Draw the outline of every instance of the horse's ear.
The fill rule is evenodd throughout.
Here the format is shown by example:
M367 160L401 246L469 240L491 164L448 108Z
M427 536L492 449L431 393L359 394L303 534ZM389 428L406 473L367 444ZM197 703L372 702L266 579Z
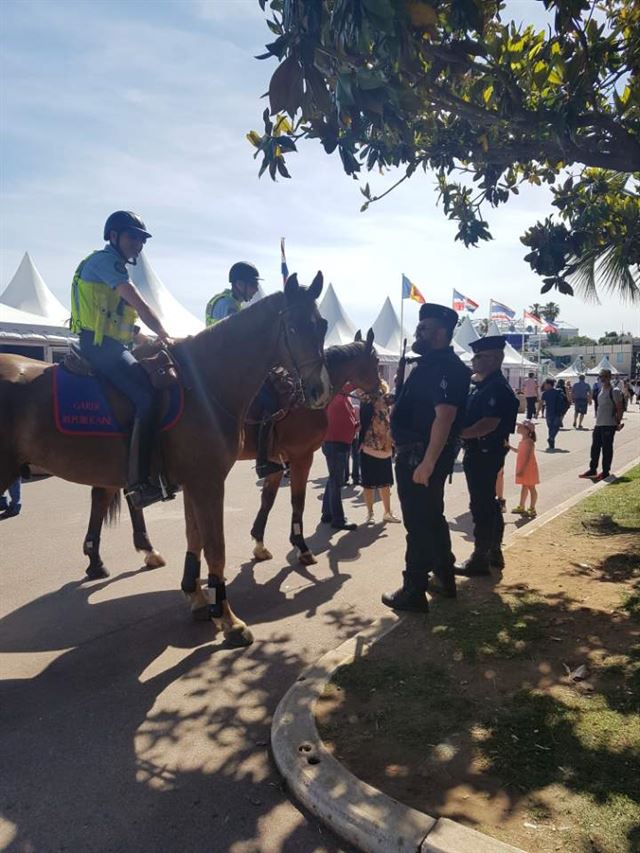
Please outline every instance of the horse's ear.
M288 300L293 298L299 290L299 285L297 275L297 273L293 273L288 276L284 288L285 296Z
M361 342L362 340L362 335L361 330L357 330L354 339L355 342Z
M323 275L321 271L318 271L311 284L309 288L309 292L313 299L316 300L318 299L322 292L323 286Z
M374 338L374 332L372 328L370 328L367 334L365 351L368 355L371 351L373 346Z

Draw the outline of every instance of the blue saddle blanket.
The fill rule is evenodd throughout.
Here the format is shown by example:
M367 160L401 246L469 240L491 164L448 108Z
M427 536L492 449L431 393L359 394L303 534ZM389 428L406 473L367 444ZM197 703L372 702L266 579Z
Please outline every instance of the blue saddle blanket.
M72 373L57 364L53 369L53 396L54 418L57 429L67 435L120 436L128 434L130 424L122 424L118 421L105 393L103 381L95 376L80 376ZM175 385L168 393L168 405L166 404L167 392L162 393L165 400L164 411L159 428L164 431L172 428L180 418L184 404L182 385Z

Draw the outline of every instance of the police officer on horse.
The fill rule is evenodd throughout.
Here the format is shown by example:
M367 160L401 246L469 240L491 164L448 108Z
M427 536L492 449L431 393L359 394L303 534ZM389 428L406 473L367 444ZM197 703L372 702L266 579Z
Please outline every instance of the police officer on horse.
M456 566L456 574L467 576L489 575L492 567L499 570L505 566L501 548L504 529L504 522L500 504L496 494L496 480L509 448L509 436L515 429L518 410L518 400L501 369L504 358L505 338L500 335L483 337L471 343L473 376L471 393L468 398L464 426L461 435L464 445L463 465L470 496L470 508L474 525L474 550L471 557L464 564Z
M243 261L234 263L229 271L229 282L231 286L211 298L206 306L205 319L207 327L214 325L222 320L239 312L245 303L250 302L258 291L260 278L258 270L253 264ZM282 465L269 460L269 448L274 416L279 408L279 400L271 382L267 380L263 385L256 398L261 417L258 429L256 456L256 471L259 477L265 477L283 470Z
M161 321L132 282L126 264L134 264L150 234L140 216L130 211L116 211L109 216L104 227L105 248L92 253L80 263L75 273L72 286L71 329L78 334L80 351L98 375L105 377L134 405L134 417L129 450L129 464L126 493L136 507L141 508L167 497L158 484L149 481L154 437L156 432L154 392L147 374L128 348L133 342L138 316L163 342L170 343L170 339Z

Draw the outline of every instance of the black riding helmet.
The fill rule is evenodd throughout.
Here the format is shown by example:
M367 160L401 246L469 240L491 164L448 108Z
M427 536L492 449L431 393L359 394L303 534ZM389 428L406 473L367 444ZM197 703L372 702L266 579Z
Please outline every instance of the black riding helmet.
M246 262L235 262L229 270L229 282L233 284L234 281L242 280L249 283L256 282L256 287L258 286L257 282L262 280L259 275L258 269L253 264Z
M113 213L107 218L104 228L104 240L109 241L111 231L115 231L119 234L124 231L129 231L134 233L138 236L147 239L153 237L146 229L146 225L140 216L134 212L121 210Z

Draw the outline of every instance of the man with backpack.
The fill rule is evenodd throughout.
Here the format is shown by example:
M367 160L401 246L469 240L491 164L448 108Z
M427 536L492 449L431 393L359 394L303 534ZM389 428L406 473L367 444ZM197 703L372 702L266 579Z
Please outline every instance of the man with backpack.
M607 369L602 369L599 374L599 393L597 399L597 407L596 422L592 436L591 455L589 468L579 477L593 479L597 482L609 476L613 457L613 445L616 432L623 428L622 420L624 412L623 395L621 391L611 386L611 371ZM601 451L602 453L602 470L599 475L597 470Z

